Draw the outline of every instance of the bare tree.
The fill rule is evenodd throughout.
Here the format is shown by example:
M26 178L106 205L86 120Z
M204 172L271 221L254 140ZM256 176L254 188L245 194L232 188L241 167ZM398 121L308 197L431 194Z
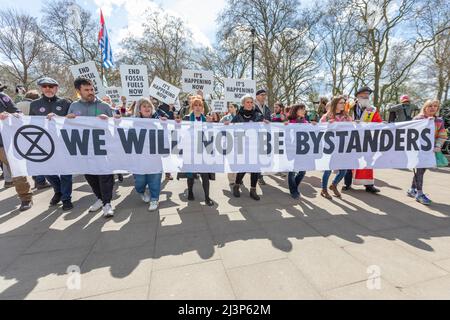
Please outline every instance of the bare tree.
M42 10L43 14L41 26L41 33L44 39L55 48L56 54L60 54L63 62L67 65L73 65L85 62L90 60L95 61L100 65L100 56L97 38L98 27L93 20L90 12L76 5L75 1L69 0L59 0L55 1L47 1L44 5ZM79 21L74 25L72 22L75 13Z
M36 19L26 14L10 9L0 11L0 54L7 63L3 63L2 72L8 73L14 80L22 84L26 87L35 80L35 70L37 59L43 47L41 36L37 27Z
M175 85L179 85L181 76L182 69L188 66L190 62L190 56L192 51L191 34L186 28L182 20L159 11L148 10L143 24L144 32L142 37L136 37L130 36L123 40L122 45L126 51L121 60L128 63L147 65L150 74L161 78Z
M294 78L289 76L289 70L279 70L283 67L282 60L290 55L293 64L283 63L286 68L293 67L294 72L300 72L304 71L303 67L310 68L309 62L312 56L310 51L314 51L318 47L313 45L305 56L294 56L288 51L294 48L299 48L289 42L291 41L301 43L305 43L305 33L301 31L308 29L301 22L301 14L300 5L297 0L246 0L242 1L234 0L229 0L227 8L219 15L220 26L219 39L227 39L236 32L240 32L244 36L241 30L246 30L245 35L249 35L250 30L255 30L256 38L256 74L258 83L267 89L269 98L269 105L273 105L274 101L281 97L281 83L277 83L277 78L281 73L286 76L284 80ZM299 30L299 32L292 32L292 30ZM290 41L286 40L286 37L290 37ZM304 55L305 51L301 51Z
M366 44L370 51L371 55L371 67L373 71L374 101L375 105L379 107L386 102L386 95L392 88L399 85L407 76L409 72L417 60L427 48L432 47L436 42L437 36L448 30L448 24L440 27L431 34L426 34L418 23L416 29L409 38L395 39L395 32L401 24L406 25L409 21L419 22L417 18L421 11L422 2L415 0L403 0L399 1L389 0L377 0L373 1L363 0L355 0L355 5L358 9L357 11L355 27L361 40ZM398 50L403 47L403 54L399 55ZM395 63L388 63L393 56ZM397 52L391 54L394 48ZM394 46L394 40L397 41Z

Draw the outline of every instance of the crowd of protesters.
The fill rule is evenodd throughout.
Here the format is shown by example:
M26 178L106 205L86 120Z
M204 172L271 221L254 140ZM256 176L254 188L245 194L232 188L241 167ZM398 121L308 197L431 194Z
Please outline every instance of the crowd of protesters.
M244 96L241 101L241 105L230 103L227 107L227 113L223 115L215 112L210 112L202 93L190 96L188 101L177 111L174 105L161 104L154 98L148 97L128 105L125 97L121 97L120 103L116 105L109 96L99 98L95 94L93 83L89 80L81 78L76 79L73 85L80 100L74 102L57 96L59 85L56 80L46 77L37 82L40 92L32 90L28 92L21 86L16 87L16 100L12 99L3 92L6 87L0 83L0 120L5 120L10 116L19 117L23 115L36 116L45 116L50 120L57 116L72 119L80 116L95 117L105 121L111 118L132 117L147 119L186 121L214 122L229 125L248 122L283 123L288 126L294 125L341 122L383 122L381 115L371 103L370 97L373 92L368 86L358 90L354 100L342 95L334 97L330 100L322 98L318 101L316 110L310 113L302 102L287 107L277 101L271 109L267 104L267 93L264 89L257 91L255 100L252 96ZM444 142L448 139L443 120L439 116L440 103L436 100L428 100L421 109L412 105L408 96L401 96L400 105L391 107L388 122L408 121L433 118L436 125L435 153L440 153ZM328 183L333 171L329 170L323 172L321 196L329 200L342 197L341 191L348 192L356 185L362 185L368 193L375 194L381 192L375 185L374 171L370 169L361 170L337 170L333 182ZM114 209L111 203L116 176L112 175L84 175L96 199L88 211L95 212L102 210L105 218L114 217ZM41 176L33 177L36 189L53 188L54 194L49 204L52 208L62 203L62 210L69 211L74 207L72 200L72 176L67 175L59 176ZM26 177L12 177L0 134L0 160L5 188L14 187L21 201L20 210L25 211L31 208L33 204L31 186ZM144 203L149 204L149 212L158 210L163 174L158 174L134 175L135 189ZM193 188L196 180L201 179L206 206L215 206L214 201L210 197L210 183L216 179L213 173L179 173L177 179L187 179L188 192L187 197L190 202L195 200ZM405 193L426 206L432 202L423 191L425 169L415 169L411 188ZM287 173L287 181L292 198L301 199L301 183L307 172L302 171ZM250 172L250 198L256 201L260 200L257 190L257 184L264 187L265 183L262 173ZM228 175L233 197L240 197L245 172ZM165 173L165 180L173 180L171 173ZM337 186L344 180L342 190ZM118 175L119 182L123 180L123 175Z

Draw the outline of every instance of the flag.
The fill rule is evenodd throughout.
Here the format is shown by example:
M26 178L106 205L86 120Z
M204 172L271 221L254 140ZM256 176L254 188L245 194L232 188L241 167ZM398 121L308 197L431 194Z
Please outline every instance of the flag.
M98 40L99 44L102 54L102 61L103 66L107 69L113 67L114 67L114 62L112 50L108 35L108 34L105 22L102 11L100 11L100 20L101 28L99 32Z

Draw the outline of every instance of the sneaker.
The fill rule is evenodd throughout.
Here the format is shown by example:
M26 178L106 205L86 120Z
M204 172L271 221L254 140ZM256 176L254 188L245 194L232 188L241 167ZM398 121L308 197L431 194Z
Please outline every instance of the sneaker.
M106 218L110 218L114 216L114 211L111 205L111 203L110 205L109 203L104 206L103 207L103 216Z
M345 192L346 191L350 191L354 189L350 186L343 186L341 191Z
M140 196L143 202L148 204L149 202L150 204L150 195L146 192L143 193L145 194L140 194Z
M150 202L149 211L151 212L156 211L158 210L159 202L156 200Z
M212 207L210 206L214 206L214 202L209 198L206 198L205 201L206 205Z
M332 190L333 192L335 196L335 197L340 198L342 197L341 193L338 190L336 185L331 185L330 188L331 192Z
M14 186L14 183L12 182L6 182L5 180L4 187L5 189L10 188Z
M100 210L103 206L103 204L102 200L98 199L89 209L89 212L96 212Z
M32 208L33 204L33 201L29 200L31 201L23 201L22 200L21 205L19 209L21 212L26 211Z
M35 189L40 190L46 189L51 187L51 185L49 183L45 182L41 184L39 184L35 183Z
M49 206L52 207L57 206L61 200L62 194L60 193L55 193L50 202Z
M418 202L424 205L429 205L433 202L424 194L420 194L422 195L417 195L416 200Z
M414 189L412 188L407 191L407 196L411 197L412 198L416 198L418 194L417 193L417 189Z
M64 211L69 211L73 209L74 207L71 201L72 200L67 200L63 201L62 211L63 210Z

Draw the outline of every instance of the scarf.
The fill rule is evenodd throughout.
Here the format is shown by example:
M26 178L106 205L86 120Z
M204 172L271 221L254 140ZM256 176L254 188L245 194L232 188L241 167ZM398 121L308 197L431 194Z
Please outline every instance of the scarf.
M195 121L197 120L193 111L189 116L189 121ZM206 117L202 114L200 115L201 121L202 122L206 122Z

